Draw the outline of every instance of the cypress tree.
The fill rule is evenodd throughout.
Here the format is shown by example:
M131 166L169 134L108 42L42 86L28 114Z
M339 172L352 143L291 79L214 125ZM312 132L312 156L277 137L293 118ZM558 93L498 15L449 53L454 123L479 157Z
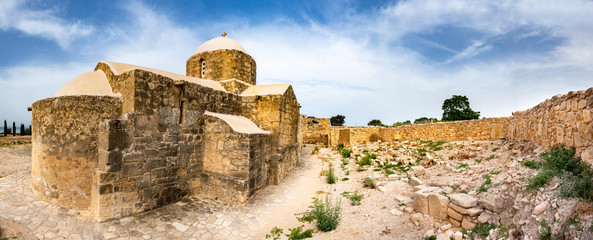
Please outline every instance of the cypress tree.
M13 122L13 126L12 131L13 136L16 136L16 126L15 122Z
M4 124L3 133L5 137L7 134L7 122L8 121L4 120Z
M25 132L25 126L26 125L22 124L20 126L20 136L24 136Z

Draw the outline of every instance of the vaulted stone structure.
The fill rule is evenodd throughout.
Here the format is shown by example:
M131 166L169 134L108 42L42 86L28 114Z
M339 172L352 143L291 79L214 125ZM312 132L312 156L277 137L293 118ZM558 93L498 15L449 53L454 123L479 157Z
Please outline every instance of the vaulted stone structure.
M82 74L65 85L52 97L36 101L33 105L33 128L32 185L34 192L44 200L62 207L86 211L99 221L121 218L176 202L186 195L201 194L234 204L243 204L259 190L269 184L278 184L298 163L300 144L299 137L300 115L298 102L291 86L286 84L272 85L256 85L256 65L254 60L235 39L220 37L203 43L187 61L187 76L123 63L99 62L94 71Z

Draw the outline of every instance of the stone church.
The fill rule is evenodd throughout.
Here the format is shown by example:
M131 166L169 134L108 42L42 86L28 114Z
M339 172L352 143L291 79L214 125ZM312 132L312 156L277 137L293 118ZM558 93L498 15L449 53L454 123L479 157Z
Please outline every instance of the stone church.
M256 85L256 62L239 43L224 35L201 44L186 63L186 76L150 68L115 62L99 62L93 71L85 73L71 80L52 97L36 101L32 106L33 118L32 188L39 197L58 206L85 212L97 221L104 221L128 216L176 202L186 195L200 194L234 204L243 204L259 190L268 185L280 182L298 163L300 148L300 107L292 88L289 84Z

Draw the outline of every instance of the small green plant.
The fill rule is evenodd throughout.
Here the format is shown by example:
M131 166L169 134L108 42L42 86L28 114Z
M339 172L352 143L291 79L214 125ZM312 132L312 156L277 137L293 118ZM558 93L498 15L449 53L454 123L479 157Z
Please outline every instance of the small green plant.
M533 192L542 187L546 186L549 182L554 176L554 172L550 170L542 170L542 171L537 174L537 175L527 178L526 180L528 184L527 189L528 192Z
M542 163L538 161L533 160L530 160L520 163L524 166L531 169L541 169L542 167Z
M497 156L493 154L491 155L487 158L483 159L486 161L489 161L495 158L497 158Z
M301 226L294 228L289 228L290 234L285 234L288 238L290 240L299 240L308 238L312 238L313 229L308 229L304 231L302 230L304 226L305 225L301 225Z
M361 201L364 196L364 195L357 192L353 193L355 194L350 194L350 192L343 192L341 195L351 200L351 204L352 206L356 206L361 204Z
M366 177L363 181L363 187L368 188L374 189L376 188L376 184L374 179L369 177Z
M460 193L464 193L466 194L469 192L466 190L460 190Z
M458 187L453 185L448 185L449 187L455 191Z
M341 181L347 181L350 179L346 177L344 178L342 178Z
M497 171L492 171L491 174L493 175L497 175L501 173L501 170L495 170Z
M489 234L489 231L496 228L496 225L492 223L488 224L477 224L472 230L472 232L478 235L478 237L485 239Z
M337 178L334 173L334 171L332 167L328 167L330 168L328 169L326 179L327 183L332 184L336 183Z
M466 163L461 163L455 168L459 170L461 170L459 169L465 170L470 166Z
M356 168L357 173L358 172L366 171L365 170L363 167L359 166Z
M436 240L437 239L436 235L433 235L429 236L425 236L424 240Z
M351 155L352 151L349 149L345 148L341 150L341 155L342 153L343 158L349 158Z
M491 186L492 184L492 180L490 175L488 174L486 174L482 176L485 180L483 184L479 187L477 191L478 193L482 192L486 192Z
M339 199L333 203L329 197L330 196L326 196L325 201L316 198L315 204L313 210L313 215L317 222L316 227L321 231L325 232L334 230L337 226L340 220L341 214L341 202Z
M371 165L371 159L372 159L371 155L367 155L363 157L362 158L358 163L359 166Z
M547 224L545 219L543 219L540 224L540 231L539 229L540 236L542 240L551 240L551 227Z
M345 175L348 176L350 174L350 170L346 170Z
M313 155L318 153L320 149L319 146L315 146L315 147L312 152L311 154Z
M492 152L495 152L501 148L498 147L496 147L492 149Z
M279 229L278 227L274 227L271 231L271 233L270 234L266 234L266 239L272 238L274 240L278 240L280 239L280 235L283 233L283 229ZM0 239L0 240L4 240L5 239Z

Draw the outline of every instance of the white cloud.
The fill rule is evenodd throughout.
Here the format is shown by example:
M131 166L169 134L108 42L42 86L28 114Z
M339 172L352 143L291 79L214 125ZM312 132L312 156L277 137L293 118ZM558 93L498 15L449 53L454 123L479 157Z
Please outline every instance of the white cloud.
M0 2L0 29L4 31L14 29L29 35L38 36L50 40L55 41L63 48L68 47L71 42L77 38L87 36L94 31L93 27L78 22L70 23L63 19L56 16L55 12L49 9L45 10L38 10L28 9L25 5L26 1L12 0L4 0Z

